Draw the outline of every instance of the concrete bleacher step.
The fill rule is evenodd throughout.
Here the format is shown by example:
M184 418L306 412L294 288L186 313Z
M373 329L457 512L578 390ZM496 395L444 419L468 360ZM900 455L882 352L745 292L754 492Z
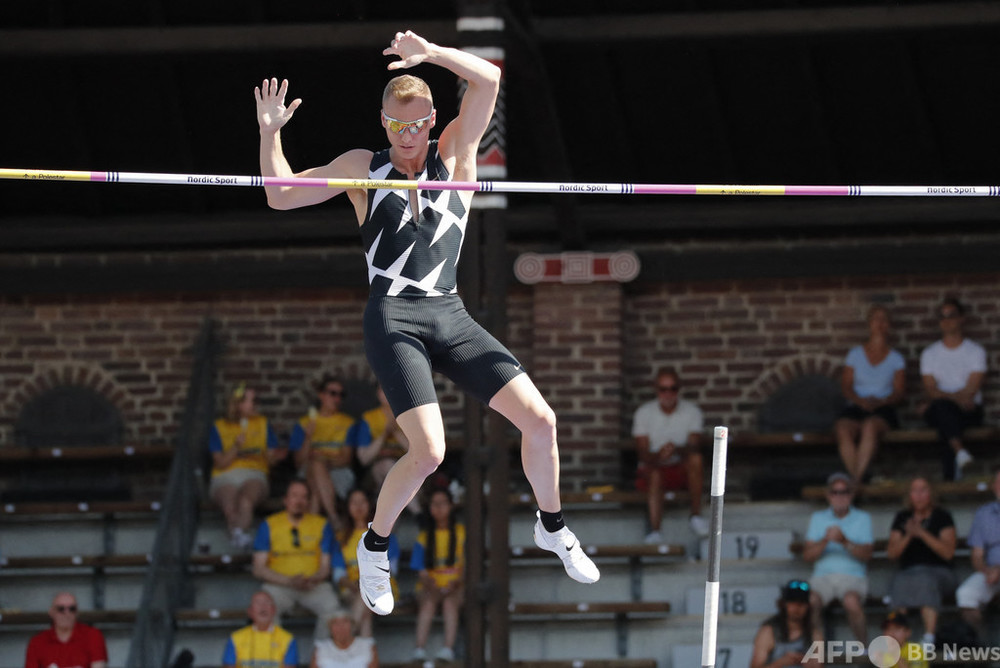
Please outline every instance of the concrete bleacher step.
M571 660L599 656L615 656L617 651L617 637L614 623L608 623L617 616L627 616L629 627L662 623L662 618L669 615L669 604L662 602L629 603L605 602L590 605L584 610L572 604L514 604L512 610L511 643L512 659L522 660L555 659ZM186 610L179 614L175 649L186 648L194 653L200 665L221 656L225 635L246 623L244 610ZM412 607L403 607L388 617L375 619L375 636L378 640L380 662L408 662L413 648L415 623ZM284 626L295 634L300 646L300 655L308 656L312 647L313 618L299 615L286 619ZM427 651L432 657L441 639L440 619L436 619ZM547 638L548 642L558 639L552 646L539 646L539 640ZM648 657L654 655L648 651L635 657ZM573 640L562 643L568 634L573 634ZM547 630L539 636L539 629ZM589 630L580 634L582 627Z
M732 584L724 585L720 583L718 605L718 614L772 613L775 609L775 604L781 593L781 588L779 584L767 585L750 585ZM705 610L705 585L698 587L691 587L687 589L684 610L686 614L703 615Z
M516 659L572 660L585 657L614 657L619 649L615 612L599 614L588 609L596 604L631 600L637 584L643 601L670 602L671 612L658 611L651 620L636 612L627 622L628 657L658 657L660 668L670 668L673 644L691 644L691 637L700 637L701 615L691 611L702 605L706 563L688 561L699 556L699 542L689 528L686 504L667 505L663 533L675 549L639 545L646 531L644 507L606 500L568 507L566 520L603 569L600 583L584 586L565 577L558 559L535 548L530 533L535 520L529 505L512 509L510 536L517 557L512 560L512 599L523 604L557 604L570 607L559 617L546 610L528 616L525 606L513 626L511 647ZM78 595L85 610L90 588L85 579L102 570L110 607L135 593L142 560L153 544L157 514L150 509L139 513L65 511L44 523L20 505L19 512L0 515L0 552L9 559L6 569L0 563L0 605L9 604L8 591L18 597L29 596L15 571L36 569L54 587L69 584L83 587ZM730 541L722 565L722 591L771 590L772 613L777 586L793 577L808 577L812 568L788 550L804 534L810 514L825 504L803 500L749 503L726 498L723 541ZM215 511L203 513L197 541L210 544L207 555L194 549L192 590L197 608L236 609L241 616L258 584L247 572L247 555L233 554L226 564L222 556L230 549L221 516ZM189 639L198 643L197 655L210 664L218 660L225 634L245 622L235 618L204 629L181 627L176 649ZM412 646L412 620L403 617L377 627L383 661L406 663ZM762 598L745 615L724 614L720 620L720 645L749 643L764 615ZM40 626L18 630L0 622L0 668L22 664L24 643ZM884 541L902 498L862 499L859 505L872 514L876 537ZM960 498L945 504L955 517L960 537L967 534L973 512L981 501ZM894 566L879 555L871 564L873 595L885 594ZM18 601L20 609L44 616L53 590L44 589L37 600ZM121 666L127 653L127 630L113 623L104 629L124 651L110 665ZM404 517L399 528L411 538L400 542L408 549L417 531L412 519ZM295 629L301 639L311 634L311 621ZM835 629L846 638L846 627L837 617ZM959 578L968 573L968 564L960 558ZM579 628L590 629L594 638L578 636ZM76 555L66 555L66 545L72 545ZM35 557L50 561L17 562ZM110 540L112 556L103 556ZM571 609L582 602L588 610ZM431 637L440 638L439 625ZM128 604L134 608L138 595Z
M84 556L92 556L117 553L124 554L144 554L151 551L156 533L156 516L106 517L95 515L65 516L31 516L25 515L17 518L0 517L0 553L5 557L32 557L46 554L63 555L68 553Z
M16 576L5 575L2 579L2 591L0 603L5 606L16 606L23 610L47 610L55 593L59 591L68 591L75 595L81 610L93 610L95 606L94 577L86 573L37 576L29 573ZM102 585L103 604L106 609L134 609L141 601L145 570L131 568L124 572L112 572L107 574Z
M790 530L762 530L754 529L726 530L723 522L724 527L721 539L720 554L722 559L736 560L745 559L783 559L792 557L789 547L795 539L795 534ZM699 553L708 555L708 539L704 538Z
M946 502L971 500L985 503L995 497L990 487L991 479L988 475L965 476L961 481L938 481L932 484L935 494ZM883 501L903 500L908 491L909 480L881 480L860 487L855 494L858 500ZM802 488L802 499L821 501L825 499L826 490L824 486L809 485Z
M753 643L735 643L717 644L714 665L718 668L743 668L750 665L753 651ZM692 667L705 665L702 659L703 655L703 647L699 644L677 644L672 646L671 651L672 664L675 668Z
M658 662L653 658L633 659L612 659L583 659L561 660L516 660L509 663L511 668L656 668ZM391 662L387 663L380 660L380 668L423 668L429 662L421 661L399 662Z

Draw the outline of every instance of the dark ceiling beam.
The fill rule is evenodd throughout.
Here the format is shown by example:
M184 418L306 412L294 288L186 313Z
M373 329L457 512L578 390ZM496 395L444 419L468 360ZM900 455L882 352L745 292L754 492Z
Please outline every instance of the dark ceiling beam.
M587 199L585 206L576 207L576 221L590 239L604 243L617 237L622 244L640 239L750 237L763 239L771 237L794 238L829 230L861 239L888 229L901 234L970 229L995 231L1000 220L996 199L842 198L758 198L753 201L657 198L646 204L624 206ZM96 252L140 249L147 251L216 248L253 247L314 248L318 244L360 248L357 223L349 207L323 207L312 210L278 213L269 211L205 214L121 216L100 218L50 217L6 219L0 230L0 249L7 253L46 252ZM518 244L543 246L559 239L559 217L553 205L514 206L507 211L508 229ZM0 268L5 263L0 253Z
M142 257L89 256L59 265L34 266L23 262L16 266L0 266L0 297L23 297L28 295L227 291L240 290L366 288L364 257L359 250L337 249L323 256L299 253L255 257L242 253L205 254L197 256L154 254ZM727 244L685 249L635 249L643 266L637 282L666 282L704 280L740 280L955 273L962 274L996 272L1000 241L994 238L943 236L933 239L910 239L876 240L870 243L831 244L816 240L784 245ZM507 265L512 269L517 254L509 251Z
M536 19L534 23L537 34L542 41L594 42L675 39L755 38L781 36L810 36L849 33L907 30L936 30L950 28L977 28L1000 25L1000 3L974 2L956 2L913 5L889 5L873 7L843 7L678 13L656 13L641 15L614 15Z
M399 22L354 22L305 24L163 27L97 28L78 28L62 30L34 29L0 30L0 56L23 57L56 56L156 55L270 51L341 50L384 45L399 27ZM455 21L432 20L409 22L407 28L434 40L449 44L455 43L458 35Z
M756 38L779 36L800 36L881 31L992 27L1000 25L1000 3L958 2L911 5L761 10L538 18L533 21L536 36L543 42L598 42L673 39ZM340 50L381 45L398 27L398 22L358 22L345 23L131 28L18 29L0 30L0 56L34 57L51 56L123 55L306 50ZM459 35L454 20L429 20L409 23L408 28L442 43L455 43Z
M586 232L592 250L621 248L671 241L681 244L702 240L729 239L768 241L813 238L818 240L851 237L863 244L867 239L887 234L908 238L937 233L961 234L970 233L994 234L1000 224L1000 212L992 198L960 201L896 198L876 201L857 199L838 198L729 200L700 201L668 198L638 205L626 206L593 202L579 208L577 222ZM510 242L520 248L549 252L563 250L554 245L554 215L540 208L530 210L512 209L509 216L508 231Z
M991 273L997 271L996 254L1000 252L1000 240L976 239L901 240L893 243L879 243L856 246L849 244L838 246L815 241L783 247L744 247L693 249L678 253L667 250L637 250L642 267L637 281L654 283L708 280L738 280L880 276L907 274L952 274Z

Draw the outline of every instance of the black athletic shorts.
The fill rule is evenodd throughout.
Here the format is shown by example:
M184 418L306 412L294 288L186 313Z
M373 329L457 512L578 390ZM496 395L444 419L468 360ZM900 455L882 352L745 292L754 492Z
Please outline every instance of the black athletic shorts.
M839 417L855 420L860 422L870 417L876 416L881 418L893 429L899 429L899 422L896 410L893 406L881 406L872 411L868 411L855 404L851 403L844 408Z
M487 405L494 395L512 379L525 371L513 354L470 317L458 294L434 297L379 296L370 298L366 306L363 319L365 351L369 362L396 416L414 407L438 401L432 380L432 370L439 372Z

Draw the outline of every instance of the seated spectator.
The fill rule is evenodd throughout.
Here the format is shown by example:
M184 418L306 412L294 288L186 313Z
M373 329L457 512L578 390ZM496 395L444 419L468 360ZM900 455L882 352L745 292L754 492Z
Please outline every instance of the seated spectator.
M355 476L353 468L355 449L349 439L349 433L356 420L340 410L345 394L343 383L335 377L326 373L317 385L317 405L293 427L289 446L294 455L296 465L312 490L311 513L318 514L321 508L335 529L340 521L336 505L336 498L346 499L347 494L355 485Z
M937 430L942 444L943 472L945 480L956 480L961 477L962 469L974 460L964 446L961 436L965 428L982 425L983 413L981 388L986 371L986 353L982 346L963 335L964 307L955 297L943 300L938 312L942 338L925 349L920 357L920 370L927 401L922 407L923 417L929 425Z
M309 489L302 480L292 480L283 499L285 510L269 516L261 523L255 539L252 566L252 574L264 583L262 589L270 595L275 604L279 616L284 615L297 604L317 615L316 638L325 638L328 632L325 620L341 607L330 580L332 568L345 570L343 557L329 524L322 516L308 513Z
M464 602L465 528L455 517L453 501L450 493L445 487L432 490L428 500L429 528L420 532L411 557L411 569L418 571L419 579L417 586L418 602L418 612L416 632L416 645L413 655L414 660L426 659L426 644L436 609L441 606L444 628L444 644L437 653L436 658L443 661L455 661L454 644L456 640L460 610Z
M697 536L704 537L709 533L709 524L701 515L703 472L703 459L700 451L703 426L702 411L692 402L679 398L680 386L679 376L673 370L663 369L656 376L654 385L657 398L641 405L634 414L632 431L639 460L637 487L646 490L650 531L645 540L648 544L664 541L660 531L663 509L664 491L675 486L686 487L690 496L690 524Z
M851 348L846 357L841 378L842 393L849 402L834 425L840 455L847 472L854 480L856 484L860 484L879 443L880 436L890 429L897 429L899 424L896 408L905 395L905 361L902 355L889 346L890 319L887 309L880 305L873 305L868 312L869 337L866 343Z
M379 664L376 645L372 637L356 637L351 616L345 609L332 615L328 620L330 639L320 640L315 643L310 668L378 668Z
M25 668L106 668L109 661L104 636L98 629L77 621L78 609L77 601L73 593L61 592L54 596L48 613L52 623L52 627L37 634L30 639L26 651Z
M408 440L397 424L387 399L381 387L376 385L376 392L379 402L379 406L365 412L356 426L357 434L354 442L367 441L368 445L357 449L358 459L363 466L369 467L375 487L375 494L378 494L390 469L408 450ZM407 507L416 515L420 513L420 503L415 497Z
M967 541L970 551L970 560L974 572L960 584L956 592L956 602L961 609L964 621L971 625L982 637L982 618L981 611L1000 591L1000 467L993 470L992 487L996 500L981 506L975 513Z
M822 633L818 627L813 626L810 608L810 590L809 583L801 580L791 580L782 589L780 598L777 603L778 613L764 621L754 639L750 668L783 668L793 666L804 666L808 668L819 668L821 664L818 659L812 658L804 662L805 655L814 641L822 641Z
M298 650L296 640L292 634L275 623L276 607L272 598L266 591L257 591L252 597L247 613L251 623L231 634L226 645L222 661L223 668L298 668Z
M338 535L346 566L346 571L342 573L334 572L334 580L338 585L342 600L351 611L352 620L359 635L364 638L372 637L372 628L373 614L361 599L359 584L360 575L357 560L357 547L374 515L374 509L371 499L363 489L355 488L349 493L347 501L347 520ZM394 534L389 535L388 558L393 577L397 575L400 556L400 547ZM396 584L394 579L391 584L396 590Z
M905 614L894 610L886 616L881 625L882 634L896 641L896 646L892 646L887 643L872 643L869 657L873 665L889 668L929 668L929 664L924 658L923 647L919 644L910 642L911 630L909 621ZM892 662L897 645L899 649L899 659L894 663Z
M209 490L210 496L224 513L232 547L243 551L252 545L252 529L255 508L267 499L269 493L268 474L271 466L287 456L287 449L279 448L278 440L267 419L257 414L254 390L241 383L229 396L225 417L216 420L210 433L209 447L213 461L212 476Z
M934 644L938 613L944 599L954 593L957 583L952 561L955 551L957 538L954 521L950 513L936 505L930 484L926 478L918 477L911 481L906 504L908 508L896 514L891 527L887 551L887 557L898 562L899 570L893 577L890 589L890 605L902 613L911 608L919 608L924 626L923 642Z
M871 518L868 513L852 506L853 489L851 476L838 472L830 475L827 481L828 509L814 512L809 521L802 557L806 562L814 562L813 574L810 580L811 592L811 608L814 628L820 628L823 607L838 599L842 602L851 631L858 641L867 642L864 602L868 592L867 561L871 558L873 550L873 538Z

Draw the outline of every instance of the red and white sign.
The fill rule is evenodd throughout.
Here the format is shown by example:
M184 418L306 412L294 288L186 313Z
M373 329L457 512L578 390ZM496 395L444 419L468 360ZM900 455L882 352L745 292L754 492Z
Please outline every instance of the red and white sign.
M638 276L641 266L637 255L630 251L621 251L613 253L567 252L556 254L546 254L526 253L519 256L515 262L514 271L516 277L521 283L532 284L543 282L582 283L615 281L613 282L630 282Z

